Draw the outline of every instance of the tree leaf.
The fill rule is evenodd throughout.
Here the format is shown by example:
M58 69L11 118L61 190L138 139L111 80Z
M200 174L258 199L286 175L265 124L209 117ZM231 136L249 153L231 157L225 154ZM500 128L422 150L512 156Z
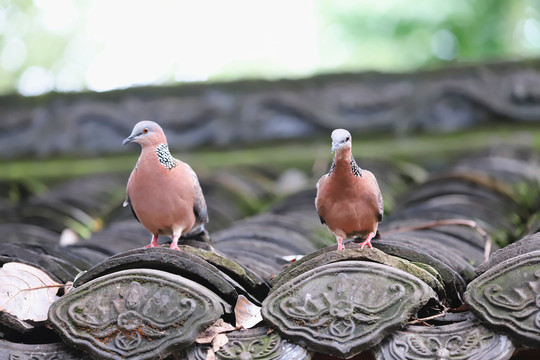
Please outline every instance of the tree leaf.
M212 348L209 348L207 353L206 358L205 360L215 360L215 353Z
M215 352L219 351L219 349L229 342L229 340L226 334L221 333L216 336L212 342L212 350Z
M261 308L252 303L243 295L239 295L234 309L236 321L236 328L241 329L241 328L248 329L253 327L263 320L261 313Z
M195 341L196 343L203 344L210 344L212 345L208 350L206 357L206 360L215 360L215 352L216 352L229 341L225 333L237 329L230 324L225 322L220 318L212 325L200 334Z
M24 320L43 321L47 319L49 307L58 297L56 296L58 289L64 285L56 282L45 272L35 267L21 263L11 262L3 265L0 269L0 310L15 316L20 320Z
M228 332L235 330L235 327L230 324L225 322L220 317L214 324L209 327L198 336L195 342L202 344L208 344L213 342L216 337L220 334Z

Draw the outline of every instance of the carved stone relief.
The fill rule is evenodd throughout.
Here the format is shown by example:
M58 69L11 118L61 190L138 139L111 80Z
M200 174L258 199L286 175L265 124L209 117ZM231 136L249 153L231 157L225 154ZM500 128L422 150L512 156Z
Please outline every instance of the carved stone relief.
M284 359L307 360L311 359L311 354L305 349L298 345L284 340L277 332L268 333L269 329L265 327L251 329L232 332L228 334L229 342L215 353L217 360L279 360ZM197 346L191 347L187 354L188 360L206 360L207 356L208 346Z
M353 132L371 133L382 132L406 133L421 129L427 131L444 132L462 130L493 120L492 114L522 122L537 121L540 111L539 79L538 64L529 62L518 64L492 64L404 75L372 74L355 74L329 75L291 81L249 81L206 85L195 84L172 87L143 87L105 93L55 94L36 99L4 96L0 98L0 157L49 156L57 154L88 155L123 152L120 141L128 135L136 122L145 119L158 121L166 131L172 152L204 145L225 145L322 135L337 127L344 127Z
M95 279L77 288L54 303L49 312L49 317L52 325L69 343L79 346L99 358L110 359L120 359L131 357L146 359L171 352L173 348L187 347L193 342L200 331L218 319L224 313L219 298L204 287L182 277L157 270L140 269L121 271Z
M495 360L505 360L510 358L514 351L514 346L508 337L494 332L483 326L476 320L471 318L465 321L439 326L409 326L403 331L396 331L376 347L376 360L392 359L397 360L482 360L486 359Z
M375 263L362 261L344 261L321 266L292 279L273 291L263 303L262 315L276 329L283 332L285 336L316 351L348 357L353 356L381 341L385 334L407 321L410 315L427 303L430 298L435 297L434 291L419 279L409 274L391 267Z
M11 342L4 340L0 340L0 359L5 360L91 360L90 356L69 347L63 343L33 344L24 344Z
M465 302L471 310L484 321L498 328L524 344L536 347L540 345L540 251L535 251L517 256L503 262L491 268L470 283L465 294Z

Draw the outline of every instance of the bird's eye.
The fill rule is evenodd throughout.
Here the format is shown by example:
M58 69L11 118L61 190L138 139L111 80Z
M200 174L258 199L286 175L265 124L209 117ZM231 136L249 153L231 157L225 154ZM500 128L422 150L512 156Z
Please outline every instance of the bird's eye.
M149 132L149 129L148 128L144 128L143 131L144 135L145 134Z
M350 137L346 137L346 141L349 141L350 139Z

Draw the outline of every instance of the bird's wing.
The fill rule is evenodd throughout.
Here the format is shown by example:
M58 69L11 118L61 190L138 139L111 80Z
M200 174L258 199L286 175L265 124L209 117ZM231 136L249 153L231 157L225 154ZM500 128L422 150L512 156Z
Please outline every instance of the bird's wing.
M132 213L138 222L140 222L140 221L132 206L131 201L129 194L129 190L130 184L132 180L134 173L136 170L138 166L139 162L139 159L134 169L132 171L128 180L128 184L126 190L126 199L123 204L123 207L129 206L132 212Z
M320 214L317 207L317 200L319 189L321 185L325 180L328 175L329 174L325 174L319 179L316 185L317 193L315 200L315 205L317 212L318 215L321 222L321 224L326 224L324 219Z
M370 179L368 180L371 182L371 186L372 186L376 195L377 199L376 198L378 209L377 218L379 222L381 222L383 218L384 210L384 204L382 194L375 176L369 171L365 170L362 170L366 173L367 173Z
M136 220L140 222L140 221L131 204L131 201L128 194L126 194L126 199L123 204L123 207L125 207L129 205L130 209L131 209L132 213L136 219Z
M378 215L378 221L381 222L383 218L384 210L384 206L382 194L380 190L379 191L377 197L377 201L379 210Z
M194 189L194 206L193 210L196 218L196 224L203 224L208 222L209 220L206 202L199 182L196 174L190 166L187 163L186 165L188 168L193 179Z

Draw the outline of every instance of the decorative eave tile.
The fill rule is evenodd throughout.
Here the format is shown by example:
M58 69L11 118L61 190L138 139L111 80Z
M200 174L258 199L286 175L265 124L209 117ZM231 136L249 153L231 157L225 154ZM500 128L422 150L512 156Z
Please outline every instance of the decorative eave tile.
M517 256L502 262L486 271L470 283L465 294L465 302L471 311L475 313L480 319L504 332L524 345L536 347L540 346L540 251L534 251L529 253Z
M15 343L0 339L0 359L19 360L91 360L90 356L79 351L75 350L60 342L58 343L36 344L27 344Z
M64 341L82 349L101 359L123 359L127 358L148 359L158 357L164 357L175 349L184 348L192 344L202 330L217 320L223 313L223 306L219 297L204 287L192 281L179 276L158 270L140 269L120 271L100 277L82 285L53 303L49 312L49 320L55 330L63 337Z
M451 360L505 360L510 358L514 351L514 345L506 335L499 334L481 325L477 319L471 317L466 320L450 324L435 326L408 326L405 330L396 331L389 336L375 348L375 360L384 360L388 359L399 360L430 360L434 359Z
M229 342L223 346L220 350L215 353L216 360L280 360L285 359L304 360L308 360L312 358L312 353L299 345L290 342L282 338L278 333L274 332L269 333L267 327L261 327L245 330L235 331L227 334ZM207 360L208 345L195 345L186 351L186 356L187 360Z
M388 266L366 261L343 261L320 266L292 279L270 293L263 303L262 312L263 318L286 337L312 350L348 358L360 353L381 341L389 332L402 325L432 298L436 297L434 291L421 280L405 272Z

